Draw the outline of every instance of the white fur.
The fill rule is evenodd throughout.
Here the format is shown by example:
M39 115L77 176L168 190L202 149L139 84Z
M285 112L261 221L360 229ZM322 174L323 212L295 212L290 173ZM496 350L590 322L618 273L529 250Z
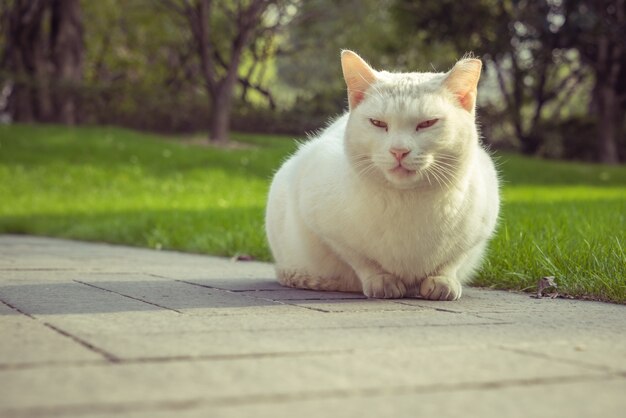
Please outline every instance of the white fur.
M491 159L480 145L473 109L469 111L460 106L455 95L444 86L448 74L375 72L376 79L357 106L336 120L316 137L303 144L295 154L283 164L274 177L269 194L266 217L267 236L275 260L278 279L283 285L311 289L361 292L370 297L395 297L416 296L431 299L454 300L461 296L461 284L469 280L479 265L488 240L495 229L499 206L497 174ZM391 152L391 148L404 148L411 151L401 164L407 169L390 172L398 163ZM415 131L417 123L438 118L433 126ZM388 132L371 124L370 118L388 123Z

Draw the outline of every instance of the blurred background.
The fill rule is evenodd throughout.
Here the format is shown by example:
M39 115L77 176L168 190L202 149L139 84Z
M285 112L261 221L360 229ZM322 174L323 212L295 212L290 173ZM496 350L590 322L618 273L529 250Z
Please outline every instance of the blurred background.
M0 4L0 118L3 124L36 123L114 125L162 133L207 133L204 141L226 141L231 131L299 135L322 127L329 116L341 113L347 107L338 54L343 47L357 51L377 69L405 71L446 71L467 52L472 52L485 62L479 97L479 114L485 141L496 148L550 158L583 160L615 164L626 160L625 120L626 100L626 0L469 1L365 0L180 0L3 0Z

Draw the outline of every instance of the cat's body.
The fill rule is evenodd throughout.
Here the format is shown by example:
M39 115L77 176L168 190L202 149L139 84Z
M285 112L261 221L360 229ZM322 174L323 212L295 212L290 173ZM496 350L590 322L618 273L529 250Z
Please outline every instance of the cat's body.
M349 92L350 112L339 118L315 138L304 144L276 173L270 190L266 218L267 235L275 260L278 279L283 285L312 289L362 292L371 297L419 296L431 299L457 299L461 294L461 286L478 266L487 243L495 227L499 207L497 175L490 158L480 145L474 119L475 83L463 96L450 86L450 74L395 74L373 71L355 53L343 53L342 62ZM463 102L472 93L471 103Z

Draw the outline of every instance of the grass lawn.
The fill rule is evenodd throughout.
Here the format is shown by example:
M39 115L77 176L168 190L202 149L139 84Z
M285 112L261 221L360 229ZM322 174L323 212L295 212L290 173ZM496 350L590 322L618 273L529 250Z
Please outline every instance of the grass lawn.
M225 150L189 145L163 137L116 128L100 127L69 128L57 126L0 126L0 233L27 233L223 255L247 254L269 261L270 255L264 236L263 215L267 190L272 173L295 147L294 142L282 137L257 135L235 135L236 139L251 147ZM475 281L476 285L507 289L534 290L538 277L556 275L560 291L571 295L626 303L626 168L544 161L503 154L498 160L503 180L503 204L501 221L482 271Z

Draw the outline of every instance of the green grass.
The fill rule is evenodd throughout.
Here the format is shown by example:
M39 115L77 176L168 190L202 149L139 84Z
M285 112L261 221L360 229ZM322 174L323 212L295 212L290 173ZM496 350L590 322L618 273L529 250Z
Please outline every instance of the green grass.
M237 137L257 147L245 150L221 150L181 144L165 138L116 128L99 127L70 129L56 126L0 126L0 232L26 233L56 236L223 255L245 253L261 259L269 259L270 255L263 235L263 210L270 176L283 158L295 148L293 142L280 138L257 135L242 135Z
M248 254L263 260L271 259L263 231L263 214L267 190L272 173L296 146L286 137L255 135L235 135L237 140L253 146L246 149L225 150L184 144L171 138L106 127L67 128L56 126L19 126L0 126L0 233L27 233L223 255ZM475 284L495 288L533 290L540 276L555 275L561 291L571 295L624 303L626 298L626 167L608 167L597 165L551 162L503 154L499 160L503 181L503 208L498 232L491 244L489 254Z
M538 279L543 276L552 275L556 276L560 291L573 296L625 303L626 299L626 167L612 167L588 164L556 162L506 155L499 159L503 182L502 193L503 203L498 231L490 245L489 255L474 284L502 289L535 290Z

